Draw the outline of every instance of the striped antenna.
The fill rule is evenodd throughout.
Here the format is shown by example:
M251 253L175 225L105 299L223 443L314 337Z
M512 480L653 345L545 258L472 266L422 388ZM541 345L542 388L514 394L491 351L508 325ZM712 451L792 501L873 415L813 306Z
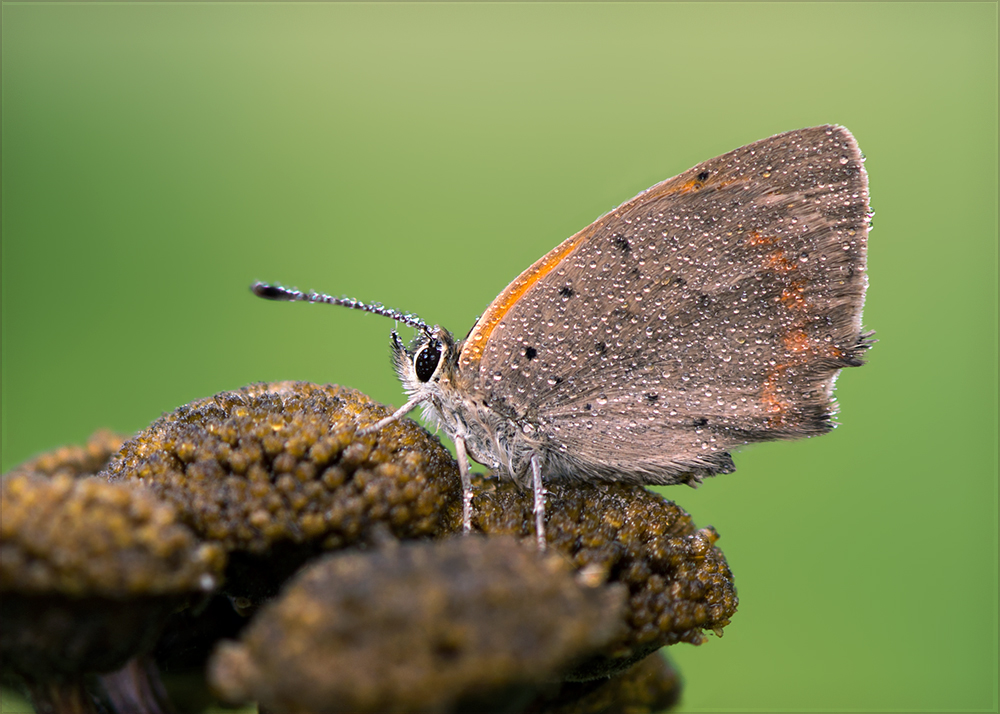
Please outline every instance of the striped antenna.
M336 305L364 311L387 317L403 323L411 327L423 330L429 336L431 332L431 328L417 316L386 307L379 303L367 304L351 298L337 298L329 295L312 292L305 292L265 283L257 282L251 286L252 292L259 297L270 300L279 301L299 301L311 303L322 303Z

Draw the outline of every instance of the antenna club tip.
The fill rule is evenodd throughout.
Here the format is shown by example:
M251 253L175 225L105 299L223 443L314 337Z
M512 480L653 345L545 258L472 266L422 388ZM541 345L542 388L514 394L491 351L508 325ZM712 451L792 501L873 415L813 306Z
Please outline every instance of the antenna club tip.
M272 300L289 300L288 291L282 287L260 282L255 282L250 289L255 295L262 298Z

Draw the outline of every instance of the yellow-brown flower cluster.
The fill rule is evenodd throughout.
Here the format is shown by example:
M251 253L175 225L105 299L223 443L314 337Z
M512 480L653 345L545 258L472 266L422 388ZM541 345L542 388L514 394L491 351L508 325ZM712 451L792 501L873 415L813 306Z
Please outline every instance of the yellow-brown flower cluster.
M38 705L54 711L157 711L187 697L173 691L172 675L182 670L229 703L257 701L264 710L290 712L468 711L577 712L662 710L678 699L678 677L654 651L674 642L701 643L704 631L721 631L737 608L736 589L712 528L698 529L678 506L636 485L548 485L547 554L534 549L532 499L512 484L489 477L474 478L473 535L461 536L461 495L456 464L437 439L408 419L392 423L375 433L359 434L392 412L352 389L283 382L245 387L180 407L128 441L104 431L83 447L66 447L37 458L4 475L0 560L4 676L18 676Z

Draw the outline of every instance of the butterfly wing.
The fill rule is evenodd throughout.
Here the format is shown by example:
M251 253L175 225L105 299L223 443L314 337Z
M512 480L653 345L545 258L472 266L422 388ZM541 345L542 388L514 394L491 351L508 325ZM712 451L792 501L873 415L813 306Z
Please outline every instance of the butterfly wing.
M564 242L514 281L481 317L462 347L461 369L478 372L477 385L495 409L536 430L548 456L547 474L669 484L734 469L727 450L749 442L810 436L831 429L833 381L841 368L860 365L867 343L861 329L869 207L863 158L852 135L843 127L825 126L790 132L759 141L703 163L640 194Z

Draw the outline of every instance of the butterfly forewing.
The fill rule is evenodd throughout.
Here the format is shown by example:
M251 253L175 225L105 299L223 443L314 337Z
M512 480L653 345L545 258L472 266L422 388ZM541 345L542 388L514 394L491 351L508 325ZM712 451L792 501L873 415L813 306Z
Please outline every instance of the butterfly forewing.
M519 298L487 313L501 315L484 341L477 382L495 407L537 426L556 458L551 459L554 470L582 469L588 475L668 484L684 472L713 473L732 469L726 450L747 442L818 434L830 429L833 379L840 368L859 364L864 345L860 317L866 284L865 256L869 214L866 176L854 137L841 127L816 127L775 136L720 156L655 186L606 215L556 249L562 254L523 276Z

